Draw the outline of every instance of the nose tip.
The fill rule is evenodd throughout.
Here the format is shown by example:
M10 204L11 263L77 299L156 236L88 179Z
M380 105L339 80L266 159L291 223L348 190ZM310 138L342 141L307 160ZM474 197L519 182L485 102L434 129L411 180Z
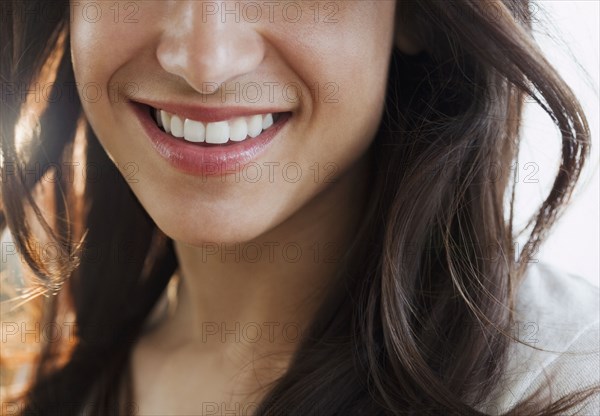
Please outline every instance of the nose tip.
M238 23L225 21L217 16L200 17L201 9L196 1L191 1L183 7L172 9L168 20L168 25L163 31L156 52L158 62L165 71L183 78L192 88L201 93L214 93L220 85L255 70L264 59L265 45L259 33L243 22Z

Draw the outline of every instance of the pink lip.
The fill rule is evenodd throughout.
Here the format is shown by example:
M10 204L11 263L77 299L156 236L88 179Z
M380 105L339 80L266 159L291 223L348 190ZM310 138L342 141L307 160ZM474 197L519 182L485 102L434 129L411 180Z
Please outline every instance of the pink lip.
M150 100L140 100L139 103L159 109L175 115L193 120L204 122L214 122L228 120L237 117L250 116L258 114L279 113L287 111L280 108L266 108L228 107L224 108L202 107L195 105L191 105L179 103L173 103L157 102Z
M274 125L255 138L249 138L241 142L232 142L222 145L196 144L171 136L160 129L150 114L150 108L143 104L131 101L131 105L134 111L157 153L176 169L186 173L198 176L217 176L235 173L266 151L273 139L290 118L290 113L283 113ZM202 116L190 119L207 121L226 120L231 117L242 116L238 109L229 109L227 110L216 110L206 113L202 112ZM187 118L184 112L173 111L173 107L156 107L161 108L168 112L180 115ZM261 112L246 112L245 115L258 114L265 114ZM236 115L227 117L226 112Z

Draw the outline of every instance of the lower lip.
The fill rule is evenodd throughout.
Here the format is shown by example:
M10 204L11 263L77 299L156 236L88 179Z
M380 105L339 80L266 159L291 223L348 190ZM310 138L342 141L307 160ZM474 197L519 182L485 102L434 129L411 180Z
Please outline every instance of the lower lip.
M176 169L189 174L200 176L218 176L235 173L264 153L274 138L291 117L289 113L282 114L275 124L255 138L249 138L241 142L230 142L224 145L199 145L176 138L161 130L149 113L149 107L135 102L131 102L134 111L157 153Z

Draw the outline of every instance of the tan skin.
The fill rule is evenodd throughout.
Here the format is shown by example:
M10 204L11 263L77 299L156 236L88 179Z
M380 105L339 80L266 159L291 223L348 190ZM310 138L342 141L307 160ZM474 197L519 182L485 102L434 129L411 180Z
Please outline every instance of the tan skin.
M284 371L328 284L333 280L336 263L354 235L368 192L366 153L381 119L390 53L394 43L408 54L416 49L394 25L395 1L333 1L329 3L301 1L302 19L293 23L294 10L282 13L284 2L269 15L269 6L262 3L264 14L258 22L248 22L240 11L241 21L210 14L201 1L138 1L133 23L124 18L127 2L120 2L120 16L105 3L102 18L93 23L83 17L87 0L72 4L71 37L74 69L86 115L107 153L121 167L132 161L139 169L130 187L161 230L174 240L180 267L178 274L182 279L176 313L144 336L134 349L133 366L135 400L138 414L195 414L224 405L216 414L231 408L248 415L264 395L269 383ZM274 107L293 116L268 149L254 161L265 168L267 162L298 163L303 173L297 182L286 180L279 169L272 178L264 173L259 181L236 180L234 175L201 179L173 168L156 154L127 104L127 99L139 97L221 107L232 105L233 95L223 102L218 91L210 95L204 86L213 82L224 87L252 82L300 85L301 99L288 101L277 87L273 97L263 93L262 102L235 105ZM85 99L83 86L92 82L102 86L104 95L97 103ZM252 247L261 247L261 261L242 254L239 259L222 248L249 254ZM322 98L331 92L331 83L336 84L335 103ZM136 89L116 89L111 87L135 82ZM284 253L281 247L292 244L295 249ZM333 22L324 21L334 11ZM256 326L263 332L257 338ZM236 2L227 2L232 10Z

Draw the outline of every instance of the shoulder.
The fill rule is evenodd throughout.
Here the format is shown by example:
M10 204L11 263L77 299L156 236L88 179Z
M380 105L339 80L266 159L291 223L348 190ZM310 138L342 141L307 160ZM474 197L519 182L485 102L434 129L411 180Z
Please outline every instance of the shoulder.
M594 385L600 385L600 292L597 286L578 276L570 274L544 264L531 264L520 284L516 289L515 320L513 332L524 344L515 341L510 345L508 360L504 375L490 401L491 406L501 412L506 411L540 388L548 387L547 392L552 400L556 400L569 393ZM596 394L585 402L584 406L579 408L577 414L600 415L600 394Z

